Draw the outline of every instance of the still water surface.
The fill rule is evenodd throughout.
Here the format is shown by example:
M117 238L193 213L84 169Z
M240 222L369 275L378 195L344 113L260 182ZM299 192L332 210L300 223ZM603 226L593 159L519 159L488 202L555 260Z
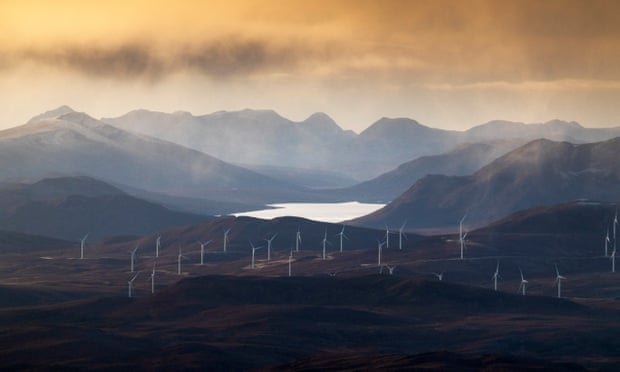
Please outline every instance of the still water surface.
M335 223L356 218L373 212L383 207L386 204L376 204L353 202L346 202L342 203L293 203L271 204L274 209L258 210L233 214L236 216L247 216L265 219L270 219L285 216L292 216L301 217L317 221Z

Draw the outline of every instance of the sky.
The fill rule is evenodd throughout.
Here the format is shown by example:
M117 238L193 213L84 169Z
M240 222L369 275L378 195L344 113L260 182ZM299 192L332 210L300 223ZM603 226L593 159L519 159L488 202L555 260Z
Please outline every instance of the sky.
M578 0L388 0L376 1L354 0L235 0L215 1L169 0L100 1L92 0L0 0L0 130L25 123L30 117L65 104L96 117L115 117L139 108L168 112L188 111L198 115L221 110L270 109L298 122L315 112L326 112L342 127L360 132L381 117L408 117L430 127L461 130L495 119L529 122L542 122L554 119L575 120L588 127L620 127L620 1Z

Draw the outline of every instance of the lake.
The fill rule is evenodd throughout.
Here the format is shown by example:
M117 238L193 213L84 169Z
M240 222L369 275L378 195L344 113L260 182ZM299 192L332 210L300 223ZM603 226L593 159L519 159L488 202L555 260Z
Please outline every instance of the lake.
M286 216L295 216L323 222L335 223L349 220L369 214L385 206L385 204L377 204L353 202L345 202L341 203L292 203L270 204L273 209L258 210L232 214L235 216L246 216L264 219L269 219Z

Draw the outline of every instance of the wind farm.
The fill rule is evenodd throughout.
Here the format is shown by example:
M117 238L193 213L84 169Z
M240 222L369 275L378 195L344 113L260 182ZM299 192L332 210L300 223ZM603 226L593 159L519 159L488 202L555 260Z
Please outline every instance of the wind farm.
M219 371L620 371L620 277L615 267L619 235L620 155L620 3L612 1L446 0L438 1L272 1L90 2L0 1L0 85L5 110L0 110L0 365L2 371L78 370Z

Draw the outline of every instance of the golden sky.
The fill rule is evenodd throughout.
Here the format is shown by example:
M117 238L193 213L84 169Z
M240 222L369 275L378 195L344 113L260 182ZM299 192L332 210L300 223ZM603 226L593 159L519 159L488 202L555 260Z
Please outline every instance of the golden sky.
M315 111L325 111L344 127L360 131L382 116L408 116L430 126L451 129L465 129L492 119L532 122L554 119L576 120L587 126L620 126L620 1L582 0L461 0L315 1L278 0L242 1L140 0L132 1L58 0L54 1L0 0L0 86L3 108L0 113L0 129L21 124L31 116L63 104L99 116L115 116L138 107L163 111L187 110L197 114L246 108L271 108L294 120L302 120Z

